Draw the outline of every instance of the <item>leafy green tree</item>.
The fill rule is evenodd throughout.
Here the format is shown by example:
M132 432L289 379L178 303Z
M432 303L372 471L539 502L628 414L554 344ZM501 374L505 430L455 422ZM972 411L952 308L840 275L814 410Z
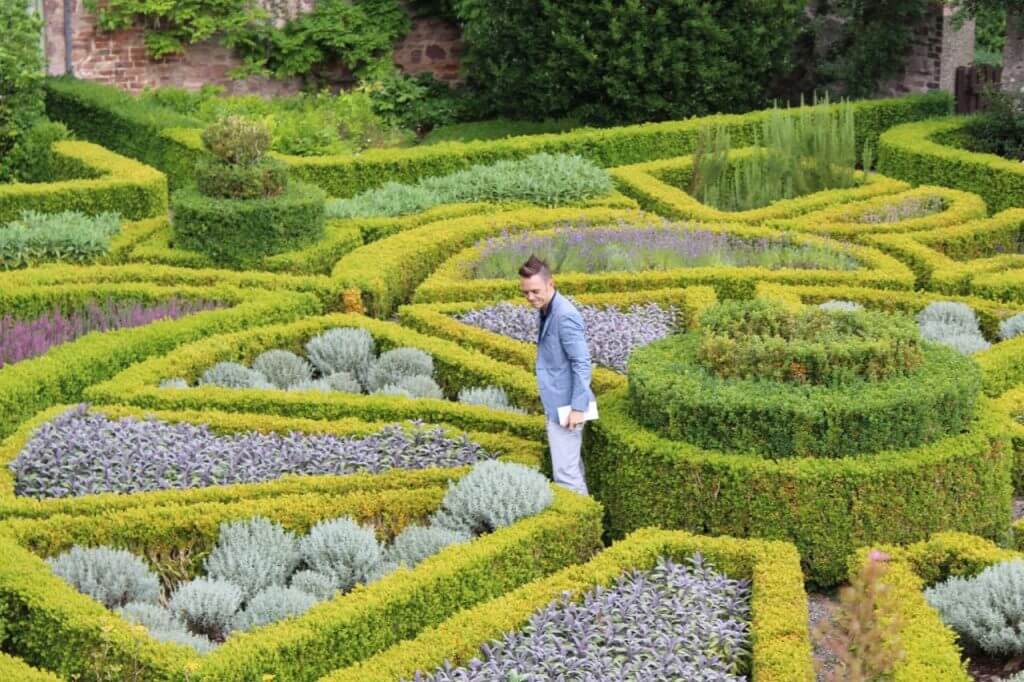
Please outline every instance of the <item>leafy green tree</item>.
M24 0L0 0L0 31L5 37L0 43L0 181L10 181L13 172L10 162L10 153L21 140L32 125L43 113L43 94L42 90L43 64L40 41L41 20L34 12L30 12Z
M953 4L958 8L959 13L972 19L993 12L1006 12L1006 37L1003 47L1003 68L1001 86L1004 91L1012 93L1021 93L1024 89L1024 0L955 0Z

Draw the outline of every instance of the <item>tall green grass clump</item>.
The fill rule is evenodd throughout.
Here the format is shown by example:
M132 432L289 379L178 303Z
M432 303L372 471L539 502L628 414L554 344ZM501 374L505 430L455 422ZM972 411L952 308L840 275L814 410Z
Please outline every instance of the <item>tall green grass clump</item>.
M733 145L729 131L723 126L700 129L691 182L690 192L704 203L722 210L739 211L762 207L782 199L787 199L827 189L846 188L855 185L856 150L853 106L847 102L831 106L826 98L823 107L807 108L802 104L797 116L776 107L765 118L759 131L755 130L752 155L739 160L732 158ZM871 166L872 152L867 146L864 151L865 169Z

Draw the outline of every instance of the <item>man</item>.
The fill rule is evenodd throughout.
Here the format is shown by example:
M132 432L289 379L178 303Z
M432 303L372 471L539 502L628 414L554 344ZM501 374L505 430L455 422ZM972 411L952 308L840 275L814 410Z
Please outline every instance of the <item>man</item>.
M591 361L582 318L572 303L557 293L550 269L545 262L533 255L519 270L521 290L531 305L540 311L536 373L540 395L547 422L546 426L552 460L554 482L584 495L588 494L581 457L582 434L584 422L584 414L594 397L590 387ZM565 424L559 422L558 407L571 407Z

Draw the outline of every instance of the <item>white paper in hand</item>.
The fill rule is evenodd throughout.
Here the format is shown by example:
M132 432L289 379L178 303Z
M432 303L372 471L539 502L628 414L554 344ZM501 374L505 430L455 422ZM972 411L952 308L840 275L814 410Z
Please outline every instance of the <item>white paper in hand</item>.
M590 402L583 415L583 421L595 420L599 418L596 400ZM569 415L572 409L571 405L557 407L557 414L559 422L563 427L567 426Z

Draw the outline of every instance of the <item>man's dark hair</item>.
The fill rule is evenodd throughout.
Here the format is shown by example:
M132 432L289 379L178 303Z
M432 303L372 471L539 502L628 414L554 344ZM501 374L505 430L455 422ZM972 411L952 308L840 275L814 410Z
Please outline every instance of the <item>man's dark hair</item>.
M532 254L529 259L521 266L518 272L520 277L527 278L537 275L541 275L544 280L551 280L551 272L547 263L543 260Z

